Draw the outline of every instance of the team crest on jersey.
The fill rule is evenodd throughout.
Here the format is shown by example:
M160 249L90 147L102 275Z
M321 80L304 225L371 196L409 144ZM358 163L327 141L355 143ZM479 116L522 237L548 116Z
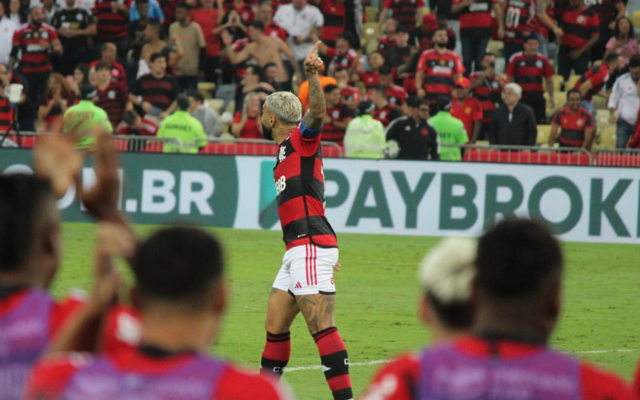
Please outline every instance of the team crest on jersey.
M82 14L78 14L77 13L76 18L78 21L82 21L83 17Z
M584 120L582 119L578 119L576 122L576 124L580 127L584 125Z
M468 107L466 108L465 109L465 114L469 114L471 113L471 109L472 108Z
M335 119L339 118L340 116L340 112L337 110L332 112L332 118Z
M279 162L282 162L286 157L286 146L282 145L284 146L280 146L278 158Z
M114 99L115 97L115 92L112 90L111 89L108 93L108 98L110 99Z
M581 25L582 25L586 22L586 18L583 16L581 15L577 17L577 23Z
M111 75L114 77L118 77L119 75L119 70L115 68L111 70Z
M536 67L538 68L542 68L543 66L543 62L540 60L539 59L536 63Z
M428 129L424 128L422 128L421 131L421 135L425 137L428 136Z

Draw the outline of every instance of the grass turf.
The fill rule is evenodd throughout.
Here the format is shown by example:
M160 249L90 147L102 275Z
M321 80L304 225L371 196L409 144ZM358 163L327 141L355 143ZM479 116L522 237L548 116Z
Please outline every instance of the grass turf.
M429 341L429 333L416 316L416 305L419 295L415 269L424 254L439 238L341 234L339 238L342 270L336 274L337 291L336 322L350 354L352 382L356 395L361 394L370 378L379 366L375 361L388 359L401 352L417 349ZM637 267L638 246L628 245L564 243L567 268L565 277L563 314L558 327L551 338L554 345L631 378L640 350L637 316L640 271ZM248 368L257 370L264 343L263 324L268 294L285 250L279 232L212 229L225 244L228 266L227 278L230 284L230 304L218 340L212 347L216 354L238 361ZM292 328L292 357L284 379L292 388L298 399L330 399L331 395L320 369L316 346L307 331L303 319L299 317ZM72 288L88 289L90 281L94 225L65 223L63 227L63 265L54 283L54 294L61 296ZM158 227L138 226L138 230L143 236Z

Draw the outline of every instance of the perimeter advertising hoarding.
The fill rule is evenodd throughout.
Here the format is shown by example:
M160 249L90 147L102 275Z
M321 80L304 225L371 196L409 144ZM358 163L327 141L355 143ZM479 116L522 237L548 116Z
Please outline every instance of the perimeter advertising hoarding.
M621 243L640 243L640 169L470 163L379 161L369 160L325 159L327 217L337 232L417 235L434 236L456 235L460 236L477 235L487 224L506 215L535 215L551 222L564 240L575 241ZM178 221L186 221L205 225L246 229L279 229L273 172L274 158L148 154L125 153L121 155L123 183L121 204L134 223L155 224ZM0 170L7 172L29 170L31 153L26 150L0 150ZM88 221L86 214L75 199L73 187L59 203L66 221ZM93 172L88 161L82 173L87 183L92 183Z

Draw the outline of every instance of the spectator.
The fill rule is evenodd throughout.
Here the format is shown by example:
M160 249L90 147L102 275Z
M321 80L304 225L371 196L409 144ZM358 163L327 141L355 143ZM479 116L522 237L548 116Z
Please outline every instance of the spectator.
M103 50L102 45L108 42L115 45L117 52L117 56L121 61L126 59L128 29L131 0L96 0L94 14L97 21L97 44L98 49Z
M551 107L555 107L554 88L552 77L553 75L553 69L546 57L538 53L539 39L533 35L527 38L524 43L524 52L514 54L511 58L506 68L506 72L509 82L514 82L519 84L522 89L522 102L530 106L534 110L538 124L544 124L546 121L546 101L543 94L543 81L545 79Z
M441 398L451 398L462 392L466 398L486 398L488 393L517 393L524 398L588 398L630 399L631 395L626 383L611 373L603 372L587 363L550 349L548 344L561 312L563 261L562 249L558 241L543 223L521 219L506 219L485 232L480 239L475 259L476 275L471 284L475 310L472 336L465 336L423 351L420 355L400 358L386 366L377 374L364 399L369 400ZM503 379L487 379L488 376L510 377ZM468 282L468 276L464 275L458 279ZM530 379L534 376L545 378Z
M439 27L436 16L433 14L424 14L421 25L414 29L410 31L410 43L418 45L421 53L434 47L434 44L432 40L434 32Z
M115 131L120 131L119 126L122 121L123 115L126 109L130 108L127 86L115 83L111 79L111 72L110 65L106 62L102 61L95 65L98 84L96 85L97 94L93 102L107 112L109 120Z
M8 132L14 119L14 110L11 105L8 98L6 89L8 88L8 79L4 78L4 74L0 78L0 140L3 140L2 137L4 134Z
M309 83L306 79L300 86L298 93L298 97L300 101L302 106L303 112L309 107L309 99L308 101L309 93ZM335 78L328 76L320 75L319 73L319 77L321 84L322 88L323 88L330 84L337 85L337 82Z
M351 14L353 20L354 8L354 1L342 0L311 0L319 8L323 15L324 21L319 37L322 42L330 48L339 47L337 42L341 35L348 32L354 38L351 47L355 47L357 38L353 32L357 31L354 29L347 29L348 14Z
M240 85L236 89L235 101L236 111L240 110L247 94L253 92L259 95L261 103L265 101L267 96L276 90L269 84L264 81L263 70L257 66L249 66L246 71L243 79Z
M66 79L61 74L53 72L50 76L47 82L46 91L39 104L38 115L38 119L39 123L44 124L45 129L50 129L61 120L68 107L74 105L76 99L75 95Z
M157 136L158 126L156 123L149 119L141 117L135 110L131 109L124 112L123 117L123 122L120 126L120 135L152 136Z
M567 105L556 112L551 121L552 128L549 138L549 146L552 147L557 139L561 147L582 148L590 152L594 134L593 116L581 106L582 98L578 89L572 89L567 92Z
M51 24L51 20L52 21L54 16L60 9L54 2L54 0L41 0L42 10L45 16L45 23Z
M127 76L127 80L129 84L135 81L142 49L145 43L144 32L150 21L149 14L149 0L136 0L135 4L140 18L138 18L129 23L128 30L128 36L129 54L125 63L125 68ZM132 7L132 11L131 15L133 15L133 5Z
M451 22L458 22L457 19L448 19L447 14L443 13L438 13L437 16L438 29L445 29L447 33L448 41L446 47L457 54L461 52L457 47L457 36L459 29L453 29L447 25Z
M404 160L440 160L440 144L438 133L434 127L426 121L429 116L429 103L425 99L415 98L411 98L406 101L409 108L410 114L406 116L395 119L388 127L386 131L386 140L391 148L400 147L396 158Z
M476 142L481 130L483 114L481 105L478 99L469 96L470 90L470 83L467 78L461 77L456 82L453 94L453 99L450 110L451 116L463 122L466 133L468 137L468 141L472 144Z
M89 80L89 68L88 64L84 63L76 64L72 77L72 81L69 83L74 93L79 94L81 87L90 83Z
M356 88L350 85L349 80L349 72L345 68L341 67L337 67L334 69L333 76L336 80L336 84L340 90L341 97L341 101L348 106L353 113L357 108L361 100L361 95L360 91Z
M174 111L176 107L176 97L178 94L177 84L172 76L166 74L166 57L158 53L154 53L150 58L150 67L151 73L141 77L136 83L130 95L130 100L134 105L139 107L143 110L144 114L150 114L160 119L164 119Z
M373 86L370 90L370 99L375 104L375 109L372 114L374 119L378 120L386 127L394 120L402 116L402 114L398 108L390 103L389 103L385 89L380 86Z
M229 13L231 10L235 10L239 15L244 26L249 26L254 22L255 16L252 5L244 0L229 0L225 6L225 13Z
M22 130L25 131L35 131L35 127L36 111L34 105L35 99L28 97L26 93L29 93L29 82L21 75L16 73L12 73L8 66L8 65L0 63L0 80L6 88L10 85L14 83L23 85L23 92L17 106L18 121Z
M209 139L214 139L220 137L222 133L222 128L220 122L220 118L217 112L210 107L204 105L204 98L200 92L196 91L189 94L189 114L200 121Z
M321 140L334 142L341 146L342 146L346 128L349 122L353 119L353 115L347 105L341 102L340 89L335 85L328 85L324 87L324 92L326 104L326 111L322 128Z
M76 0L65 0L66 7L55 14L51 23L58 33L62 47L65 51L64 57L60 56L54 59L55 63L56 71L64 75L70 75L74 72L74 68L77 64L90 61L89 57L92 51L90 50L89 39L96 34L96 24L89 12L77 6Z
M615 22L615 26L614 35L606 43L606 50L603 59L607 59L607 56L613 53L623 56L625 65L627 65L630 57L638 54L639 50L638 42L635 38L635 32L634 27L630 19L626 17L622 17Z
M157 133L157 137L162 138L173 138L178 140L181 144L176 145L165 142L163 145L163 152L168 153L174 153L178 152L194 154L198 153L199 148L206 146L207 137L202 125L198 120L190 115L188 111L189 107L189 99L185 94L179 94L176 99L177 108L175 112L164 119Z
M388 17L390 11L392 12L393 18L410 30L416 29L417 21L416 17L420 14L419 10L425 5L423 0L385 0L382 4L382 9L380 13L378 30L381 31L384 24Z
M378 51L385 56L386 65L393 68L398 67L406 63L414 50L409 44L409 34L405 26L399 26L395 34L395 40L392 42L380 43L378 47Z
M616 148L625 148L634 133L634 129L638 118L638 110L640 107L640 100L638 90L638 82L640 82L640 55L635 55L630 58L628 66L630 71L622 75L616 80L612 90L608 101L608 105L610 117L610 123L616 123Z
M248 33L250 41L241 51L235 52L231 47L231 37L227 32L223 32L221 36L226 47L229 58L233 64L239 64L245 61L252 59L262 68L268 63L273 63L277 65L278 69L278 80L281 82L288 82L290 78L284 65L282 59L282 54L292 63L295 72L299 77L302 76L294 55L288 47L286 43L279 38L265 35L263 22L255 21L248 29Z
M380 159L385 157L384 152L386 145L386 138L383 125L380 121L374 120L371 114L375 108L374 104L370 100L366 100L358 103L358 116L352 119L348 124L345 132L344 143L345 156L348 158L357 158Z
M387 97L389 103L396 107L401 108L404 104L407 97L406 91L401 87L393 83L393 76L391 68L385 65L379 69L379 85L385 89ZM367 98L371 97L370 96L370 90L367 94Z
M535 116L533 109L527 105L520 102L522 94L522 88L517 84L512 82L507 84L504 88L503 93L503 98L504 104L497 108L494 115L489 132L489 140L492 145L534 146L537 139L537 128Z
M150 21L145 28L142 35L145 43L141 49L140 59L141 63L144 60L148 65L151 54L156 53L160 53L166 46L167 48L167 43L161 39L162 31L162 24L156 21Z
M10 0L6 17L17 25L20 26L28 22L29 18L29 8L23 6L20 0Z
M287 82L281 82L278 78L279 71L278 66L274 63L265 63L264 70L264 81L275 89L275 91L280 91L284 90L285 86L289 87L291 83Z
M595 95L602 95L601 92L611 72L615 71L622 57L621 55L613 54L609 54L605 62L591 68L577 81L573 89L578 89L582 99L581 106L592 115L593 120L594 136L597 128L597 113L593 103L592 98Z
M200 54L202 49L205 49L206 45L202 30L198 24L190 20L189 14L191 10L190 6L185 3L180 3L176 8L176 21L169 27L169 35L178 37L182 46L184 55L175 67L175 75L177 80L179 92L192 92L197 90L198 82L198 71L200 63Z
M327 46L324 43L319 46L319 53L326 55L331 62L328 74L332 76L333 69L339 66L345 68L350 71L356 70L359 64L360 56L354 48L356 39L355 35L350 32L345 32L340 34L336 42L336 46L335 48Z
M115 84L122 85L126 85L126 73L123 67L120 63L116 61L117 55L117 49L115 43L104 43L101 47L101 58L90 63L89 66L94 68L98 62L103 61L107 63L111 66L111 79Z
M502 7L497 0L453 0L451 8L453 13L459 14L460 26L460 35L464 66L468 75L475 71L480 71L481 67L480 65L490 39L491 39L491 14L493 10L498 24L498 39L502 40L504 37L504 20Z
M469 138L464 123L459 119L451 115L450 111L452 106L451 97L442 95L437 100L437 113L429 119L429 124L434 127L438 134L440 144L448 144L453 145L440 148L440 160L451 161L461 161L462 157L461 146L469 142Z
M591 60L594 61L605 59L605 48L611 38L617 36L616 32L617 22L622 18L626 18L626 11L625 6L628 1L620 0L603 0L601 1L592 1L586 2L593 11L599 18L599 29L600 35L598 40L591 50ZM636 36L632 27L630 37Z
M50 51L56 54L62 54L63 50L55 30L51 27L43 23L45 17L40 7L34 7L30 11L30 22L16 30L13 36L12 44L13 46L10 54L9 69L13 71L17 60L18 54L21 53L19 67L19 71L28 81L30 85L26 94L28 98L38 100L48 86L49 76L53 69L51 64Z
M285 30L273 21L273 8L271 2L265 1L260 4L258 8L257 20L263 23L265 30L265 35L273 37L279 37L282 41L287 41L288 34Z
M540 39L535 33L538 29L538 24L541 23L551 31L552 31L557 38L563 36L563 30L555 24L547 14L547 10L550 0L506 0L504 6L505 14L504 58L509 62L514 54L523 51L523 46L527 38L534 36L540 41ZM545 48L543 56L547 56Z
M371 53L368 57L369 70L361 70L357 72L358 79L364 84L367 89L369 89L373 86L379 85L379 69L385 65L385 59L380 52L375 52Z
M278 9L274 17L274 21L280 26L287 31L288 35L287 42L297 61L302 75L301 81L306 79L302 65L307 55L311 50L314 44L313 38L319 36L319 31L324 24L324 19L322 13L314 6L307 4L307 0L292 0L291 4L282 5ZM300 23L300 21L305 21L305 23Z
M129 19L131 23L133 23L139 20L145 15L149 20L153 20L158 21L162 23L164 20L164 15L162 9L159 4L157 0L136 0L132 2L129 15ZM146 11L141 10L142 7L146 7Z
M206 47L206 51L203 59L201 63L205 81L217 83L217 70L220 66L220 58L221 48L219 36L214 32L224 17L224 13L214 7L214 0L201 0L202 7L198 9L193 9L190 14L190 18L201 27L204 36Z
M449 95L454 87L454 83L465 71L462 61L458 55L446 47L448 42L447 31L439 27L434 33L433 40L435 48L423 52L420 57L418 62L416 76L416 85L418 97L425 97L430 103L434 103L439 95Z
M498 105L502 102L501 95L503 88L507 83L507 79L501 74L495 70L495 62L496 58L493 53L487 52L480 64L482 71L474 72L470 77L470 88L472 91L473 97L479 100L481 105L483 114L481 130L477 140L487 140L490 126L495 111Z
M383 28L382 35L378 35L378 47L384 48L384 46L394 44L395 39L395 35L400 26L398 20L390 18L385 21Z
M593 9L586 7L583 0L570 0L571 9L566 11L562 15L562 28L565 33L562 37L561 44L558 54L558 72L567 81L573 69L577 75L583 75L588 69L591 47L597 42L599 35L599 22L598 15L594 13Z
M237 111L235 115L231 130L231 133L235 136L242 139L264 139L262 130L263 128L260 121L261 115L261 102L258 93L250 92L243 99L241 111Z
M5 4L2 2L0 2L0 31L2 39L6 40L7 39L12 40L15 31L19 28L19 24L13 21L8 14L5 14ZM11 46L5 45L0 46L0 63L8 65L11 51Z

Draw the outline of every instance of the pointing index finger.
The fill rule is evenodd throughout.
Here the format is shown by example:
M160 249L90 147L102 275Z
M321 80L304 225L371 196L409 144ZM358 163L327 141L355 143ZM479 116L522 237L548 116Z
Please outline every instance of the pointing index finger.
M317 41L312 49L310 53L311 54L317 53L319 47L322 43L321 41Z

